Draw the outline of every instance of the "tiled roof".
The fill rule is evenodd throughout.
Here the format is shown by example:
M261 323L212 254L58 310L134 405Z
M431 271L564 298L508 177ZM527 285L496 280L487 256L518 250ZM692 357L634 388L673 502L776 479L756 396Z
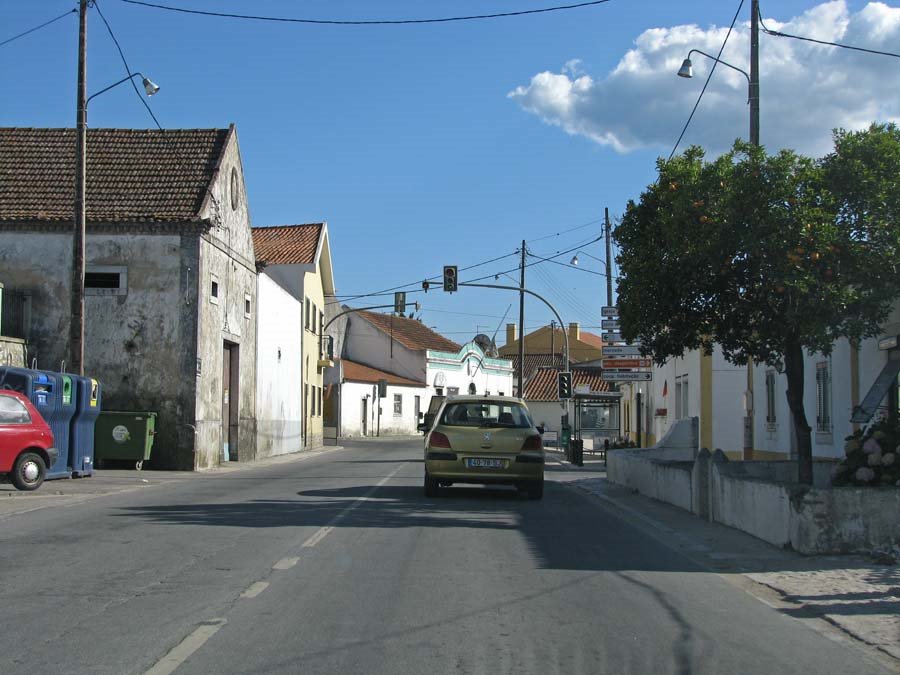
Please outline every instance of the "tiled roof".
M558 401L558 369L550 368L539 368L530 381L525 384L525 394L523 398L527 401ZM591 392L603 392L610 391L610 385L602 379L602 374L600 368L580 368L574 367L572 371L573 391L580 385L588 385Z
M376 383L381 379L385 379L388 384L423 387L425 386L425 382L420 382L373 368L369 366L345 359L339 360L343 365L343 376L345 381L350 381L372 383Z
M110 129L89 129L87 133L86 212L88 222L181 222L197 220L231 129L178 129L164 130ZM74 208L75 129L19 128L0 128L0 221L72 221Z
M527 382L529 378L533 375L538 368L542 368L557 367L561 366L563 361L562 354L557 353L554 360L552 354L525 354L523 373L523 380ZM515 377L518 371L518 364L519 360L518 353L514 355L505 357L512 361L513 372Z
M319 240L324 224L320 223L252 228L252 232L256 261L271 264L313 264Z
M580 341L586 343L599 349L603 346L602 338L595 334L589 332L581 331L580 334Z
M394 339L406 347L415 351L430 350L457 352L461 349L460 345L438 334L426 326L419 320L376 313L368 311L362 311L357 313L383 332L392 335Z

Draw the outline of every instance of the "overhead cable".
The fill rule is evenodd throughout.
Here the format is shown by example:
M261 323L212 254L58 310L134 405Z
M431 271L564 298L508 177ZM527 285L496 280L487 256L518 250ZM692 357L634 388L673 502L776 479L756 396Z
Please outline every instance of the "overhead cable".
M900 58L900 54L884 51L865 48L828 41L790 34L775 30L770 29L764 25L760 10L759 19L760 28L767 34L773 36L790 38L814 43L824 45L879 55L889 56L897 58Z
M72 9L50 20L0 42L0 47L1 47L18 39L36 31L72 14L78 15L78 9Z
M125 3L174 12L223 18L288 23L327 25L398 25L442 23L504 18L562 11L599 5L607 3L612 0L594 0L573 4L526 10L487 14L436 18L387 20L329 20L251 15L198 10L149 2L142 0L120 0Z

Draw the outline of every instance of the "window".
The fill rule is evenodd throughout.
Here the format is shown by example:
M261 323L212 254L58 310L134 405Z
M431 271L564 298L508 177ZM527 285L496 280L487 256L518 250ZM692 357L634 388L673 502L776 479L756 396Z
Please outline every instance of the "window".
M690 416L689 410L688 385L688 375L676 377L675 392L675 419L682 419Z
M0 395L0 424L31 424L30 414L24 404L12 396Z
M310 326L310 302L307 297L305 300L305 314L304 327L308 330Z
M776 371L769 369L766 373L766 401L767 409L766 420L769 430L773 430L776 426L776 393Z
M127 295L127 268L123 266L87 266L85 273L85 295Z
M459 388L457 387L448 387L447 390L447 395L450 396L454 396L459 395Z
M816 411L816 431L822 433L829 433L832 431L831 420L831 384L830 361L823 361L816 364L816 396L817 406Z
M319 415L321 416L323 412L323 403L324 391L322 387L319 387L318 391L318 395Z
M307 416L311 414L310 410L311 410L310 400L309 393L309 385L304 384L304 409Z
M402 394L394 394L393 398L394 416L402 416Z
M417 394L414 398L414 406L415 420L418 421L421 417L421 398Z
M498 395L502 397L503 396L505 396L505 393L502 391L498 392Z
M210 289L210 302L214 304L218 304L219 290L219 284L218 279L215 275L211 276Z
M244 302L245 300L244 310L245 318L251 318L252 300L250 294L245 294Z
M468 401L446 405L439 424L451 426L476 427L486 427L529 428L534 426L527 410L520 404L514 403L504 404L489 402Z
M474 382L473 382L469 384L468 389L468 393L471 395L475 395L477 392L476 386Z
M309 329L311 332L315 333L316 329L316 322L317 308L314 302L311 306L310 324Z
M324 332L324 313L320 311L319 314L319 333L321 336Z
M438 396L443 396L444 392L443 387L435 387L435 395Z

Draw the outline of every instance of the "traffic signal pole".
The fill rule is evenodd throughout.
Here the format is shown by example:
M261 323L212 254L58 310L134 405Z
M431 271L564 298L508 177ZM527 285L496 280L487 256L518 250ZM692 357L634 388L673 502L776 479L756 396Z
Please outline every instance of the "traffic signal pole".
M519 311L519 338L518 351L519 357L517 373L518 391L518 397L524 398L523 380L524 370L525 342L524 317L525 260L526 254L526 241L523 239L521 247L520 281L519 292L520 296Z

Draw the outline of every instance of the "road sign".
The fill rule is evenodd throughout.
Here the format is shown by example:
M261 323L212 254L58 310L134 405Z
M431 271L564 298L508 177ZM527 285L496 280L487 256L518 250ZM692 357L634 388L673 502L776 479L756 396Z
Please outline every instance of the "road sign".
M878 350L890 350L898 348L898 339L900 339L900 336L894 336L886 338L880 339L878 343Z
M652 371L619 371L617 372L603 372L603 378L605 381L616 382L641 381L652 381Z
M621 333L616 332L614 333L602 333L601 337L604 342L622 342L623 340Z
M601 309L601 317L618 317L618 311L617 307L613 306L603 306Z
M605 330L620 330L620 324L618 319L602 319L601 322L601 328Z
M443 290L449 292L456 292L458 283L457 266L448 266L443 266Z
M601 362L601 366L603 369L632 368L650 368L652 365L652 360L648 358L636 358L632 359L626 358L604 358Z
M602 355L604 358L609 357L636 356L641 356L639 345L603 345L602 350Z

